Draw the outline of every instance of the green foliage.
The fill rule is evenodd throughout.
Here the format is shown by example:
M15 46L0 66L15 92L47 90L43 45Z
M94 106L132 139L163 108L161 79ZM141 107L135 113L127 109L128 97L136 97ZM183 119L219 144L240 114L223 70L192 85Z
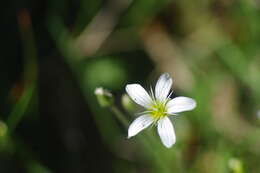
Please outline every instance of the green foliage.
M163 173L179 172L196 173L241 173L260 172L260 138L259 107L260 99L260 43L260 4L256 1L237 0L218 1L208 0L192 1L146 0L132 1L128 0L94 1L79 0L74 4L77 8L71 7L69 1L54 0L47 3L48 8L44 25L48 29L55 50L62 58L77 82L79 92L82 93L89 111L87 116L91 116L104 145L111 155L112 169L116 172L140 172ZM39 71L38 64L43 56L37 50L46 50L42 44L45 38L39 41L35 35L39 34L37 28L34 33L34 24L22 23L19 17L19 26L23 48L23 70L21 79L23 87L20 95L12 95L12 89L2 89L11 91L7 94L15 101L7 103L10 110L0 117L0 152L8 158L21 158L27 172L54 172L47 163L43 163L31 149L32 145L23 143L16 129L33 115L38 115L38 89ZM174 79L173 90L176 95L184 95L194 98L197 102L197 108L193 111L172 117L175 127L177 142L171 149L164 148L154 130L149 128L134 138L127 140L127 128L134 119L140 108L133 104L125 94L125 84L130 83L141 83L148 88L147 83L154 82L157 76L163 72L169 72ZM111 97L95 96L94 92L96 87L103 87L112 92ZM64 121L61 114L55 123ZM80 159L82 155L74 153L74 157ZM67 105L73 102L67 99ZM2 98L1 103L4 103L6 98ZM54 54L50 49L48 55ZM74 14L71 18L71 9ZM39 120L38 116L34 117Z

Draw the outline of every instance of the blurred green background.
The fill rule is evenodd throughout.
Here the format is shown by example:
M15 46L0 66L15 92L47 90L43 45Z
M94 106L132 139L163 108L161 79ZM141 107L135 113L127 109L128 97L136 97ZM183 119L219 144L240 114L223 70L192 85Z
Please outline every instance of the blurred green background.
M0 173L53 173L57 172L66 173L98 173L103 172L122 173L260 173L260 5L258 0L180 0L176 1L166 0L40 0L10 0L1 2L0 81ZM168 72L173 78L174 96L182 95L194 98L197 102L197 109L172 118L178 142L170 149L164 148L154 128L149 128L134 138L127 140L127 127L141 109L131 103L125 95L125 85L129 83L140 83L146 88L152 87L162 72ZM114 97L114 105L110 107L100 106L94 93L96 87L103 87L111 91ZM117 116L125 117L127 124L123 123Z

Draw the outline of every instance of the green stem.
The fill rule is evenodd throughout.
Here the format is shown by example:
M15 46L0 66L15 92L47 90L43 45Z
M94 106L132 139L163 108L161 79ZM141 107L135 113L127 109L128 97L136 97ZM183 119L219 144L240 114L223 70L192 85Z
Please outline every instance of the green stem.
M7 122L8 130L9 133L12 133L15 128L22 118L26 111L28 107L33 96L34 91L36 86L34 85L32 85L27 87L22 96L19 100L18 102L13 109L6 122Z
M23 77L23 81L25 85L24 90L21 97L20 97L18 101L15 105L10 115L9 115L7 120L8 130L9 133L12 133L13 131L22 119L26 112L31 102L37 88L37 77L38 73L36 57L37 57L37 49L35 45L35 43L33 31L30 20L30 16L28 12L24 10L19 13L18 16L19 27L21 35L21 39L23 44L23 56L25 60L24 67Z
M127 120L125 115L115 106L111 106L110 108L111 110L115 115L118 119L120 121L121 121L125 128L127 128L129 123L129 120Z
M163 169L165 173L166 173L170 172L166 165L165 164L164 159L163 161L162 156L159 151L154 150L155 146L156 146L156 142L152 135L144 134L142 136L138 137L138 139L145 149L147 150L146 153L150 154L154 159L154 163L161 169ZM114 105L110 107L111 110L116 116L119 120L124 126L127 130L127 128L129 124L129 120L127 120L125 115Z

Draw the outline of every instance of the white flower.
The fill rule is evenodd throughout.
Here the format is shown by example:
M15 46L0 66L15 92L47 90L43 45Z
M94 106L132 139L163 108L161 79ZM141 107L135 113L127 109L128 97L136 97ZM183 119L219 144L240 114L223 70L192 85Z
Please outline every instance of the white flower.
M157 130L162 142L165 146L169 148L175 143L176 139L174 129L172 124L168 116L171 115L175 115L180 112L192 110L196 107L196 103L193 99L186 97L181 96L171 99L170 98L171 93L170 92L172 84L172 80L168 73L163 73L160 77L157 82L155 88L155 95L151 88L151 96L146 91L141 85L137 84L128 84L126 87L126 91L131 98L138 104L142 106L147 110L140 114L142 115L135 119L129 127L128 132L128 138L137 135L141 131L148 127L149 125L153 124L157 125Z

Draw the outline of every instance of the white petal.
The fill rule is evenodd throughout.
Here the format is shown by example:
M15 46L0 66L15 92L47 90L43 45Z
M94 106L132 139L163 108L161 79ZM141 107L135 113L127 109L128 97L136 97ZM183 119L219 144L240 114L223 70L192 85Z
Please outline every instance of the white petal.
M161 75L158 80L155 87L155 96L158 100L162 101L166 99L170 91L172 84L172 80L169 74L167 73L165 73Z
M129 138L136 135L137 134L141 131L146 128L151 124L152 124L154 120L150 115L146 114L144 115L143 115L135 119L129 127L128 130L128 138Z
M181 97L177 97L171 100L167 103L168 113L171 114L177 113L185 111L188 111L194 109L196 106L196 101L193 99L187 97L179 96Z
M144 88L141 85L137 84L129 84L127 85L126 86L126 91L128 94L132 99L134 101L138 104L146 108L149 108L152 103L152 99L151 98Z
M176 139L174 129L172 124L169 118L167 117L164 118L159 120L158 123L157 130L163 144L168 148L170 148L176 141Z

